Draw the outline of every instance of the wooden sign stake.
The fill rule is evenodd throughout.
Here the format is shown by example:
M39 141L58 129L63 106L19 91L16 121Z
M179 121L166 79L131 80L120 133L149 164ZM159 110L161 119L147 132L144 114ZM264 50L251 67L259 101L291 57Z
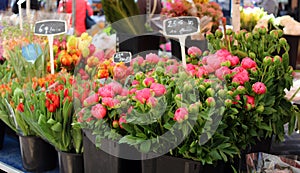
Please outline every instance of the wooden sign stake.
M183 67L186 68L186 60L185 45L185 41L188 35L193 35L200 32L200 19L197 17L187 16L183 16L181 17L176 17L167 19L163 21L163 34L170 37L178 38L180 43L181 49L181 55Z
M51 74L54 74L54 61L53 48L53 44L54 36L63 34L67 32L67 28L66 21L60 20L46 20L42 21L36 22L34 29L35 36L36 35L47 36L50 50L50 60Z
M19 15L20 29L23 30L23 22L22 11L21 4L25 2L25 0L20 0L20 2L19 0L17 4L18 6Z
M50 60L51 70L51 74L54 74L54 61L53 48L53 44L54 36L52 35L48 36L47 36L50 49Z

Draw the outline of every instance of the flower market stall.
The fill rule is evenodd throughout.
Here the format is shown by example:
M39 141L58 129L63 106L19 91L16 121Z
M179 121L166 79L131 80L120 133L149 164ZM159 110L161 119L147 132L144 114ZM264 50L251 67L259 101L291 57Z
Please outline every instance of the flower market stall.
M132 33L125 33L117 22L109 25L100 33L102 39L97 39L86 33L79 36L65 34L55 35L52 44L49 38L34 33L33 27L25 22L21 30L18 25L3 24L1 32L0 99L0 119L18 135L14 145L19 147L19 158L22 162L21 170L30 171L128 173L163 173L170 171L177 173L224 172L245 172L246 158L256 158L246 154L252 153L279 154L273 152L275 148L281 145L294 135L299 127L298 121L300 110L294 103L299 90L295 81L296 74L290 63L290 50L291 46L285 36L286 30L273 23L273 18L268 18L266 26L247 25L248 22L260 23L256 21L246 21L246 11L241 12L242 27L248 26L236 32L232 29L226 28L224 19L218 4L204 1L177 1L173 3L168 3L161 13L162 20L184 15L202 18L209 17L211 21L207 30L201 30L197 34L203 36L207 44L205 50L193 45L186 46L186 53L183 59L158 52L159 47L150 40L154 39L159 42L162 35L146 26L130 27ZM124 44L127 48L121 46L120 34L136 34L134 38L144 34L134 30L141 28L147 30L147 39L142 39L132 44ZM47 154L32 148L24 149L32 142L24 140L30 137L38 138L40 142L47 144ZM123 22L133 25L136 18L122 18ZM127 8L124 4L105 4L104 9L109 6ZM31 158L25 157L34 151L39 154ZM145 43L153 43L148 48ZM3 151L9 141L5 141ZM129 17L136 13L128 13ZM35 158L35 164L30 165ZM42 144L38 143L40 149Z

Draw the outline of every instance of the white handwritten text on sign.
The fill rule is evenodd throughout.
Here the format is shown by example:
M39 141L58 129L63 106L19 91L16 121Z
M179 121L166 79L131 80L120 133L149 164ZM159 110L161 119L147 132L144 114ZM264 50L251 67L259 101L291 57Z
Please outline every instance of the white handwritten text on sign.
M117 63L121 62L128 63L131 61L132 56L131 52L121 51L123 52L118 52L114 54L113 60L116 64Z
M175 36L191 35L197 33L200 31L200 22L198 17L184 16L180 17L176 17L164 20L163 25L163 27L165 35L170 36L172 36L177 37Z
M63 34L67 32L67 28L66 21L62 20L44 20L35 23L34 32L37 35L45 35L43 36L50 35L58 35Z

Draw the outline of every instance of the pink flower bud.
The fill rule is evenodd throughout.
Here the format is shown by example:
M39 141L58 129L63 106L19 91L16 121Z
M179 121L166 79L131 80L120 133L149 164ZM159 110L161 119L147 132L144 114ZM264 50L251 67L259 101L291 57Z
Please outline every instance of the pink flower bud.
M150 106L148 107L153 108L157 105L158 101L155 97L150 97L146 102L147 106Z
M257 82L253 84L252 87L252 91L255 92L255 93L260 95L265 93L266 91L266 87L264 83L260 82Z
M250 104L253 108L255 105L255 98L253 96L245 95L247 99L247 104Z
M228 55L230 56L225 57L230 61L230 65L233 67L239 64L239 58L236 56Z
M93 116L94 117L97 119L103 119L106 115L106 111L105 107L102 106L104 105L98 104L94 106L93 106L91 110L91 113Z
M135 57L137 58L132 59L132 61L130 63L131 66L135 65L133 64L138 64L140 67L144 61L144 58L140 56Z
M139 81L135 80L132 81L132 86L136 86L139 85Z
M184 120L188 119L188 112L187 108L178 108L175 112L174 116L174 120L178 122L178 123L182 123Z

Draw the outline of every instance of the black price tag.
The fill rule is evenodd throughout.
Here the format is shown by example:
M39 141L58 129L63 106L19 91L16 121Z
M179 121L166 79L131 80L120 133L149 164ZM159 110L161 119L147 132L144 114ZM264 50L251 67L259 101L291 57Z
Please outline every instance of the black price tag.
M58 35L63 34L67 32L67 28L66 21L62 20L44 20L35 23L34 32L37 35L49 36L52 35Z
M121 51L123 52L118 52L114 54L113 61L115 63L117 63L122 62L127 63L131 62L132 56L131 52Z
M180 17L176 17L167 19L163 21L163 29L166 36L178 37L183 36L192 35L197 33L200 32L200 22L198 17L184 16Z

